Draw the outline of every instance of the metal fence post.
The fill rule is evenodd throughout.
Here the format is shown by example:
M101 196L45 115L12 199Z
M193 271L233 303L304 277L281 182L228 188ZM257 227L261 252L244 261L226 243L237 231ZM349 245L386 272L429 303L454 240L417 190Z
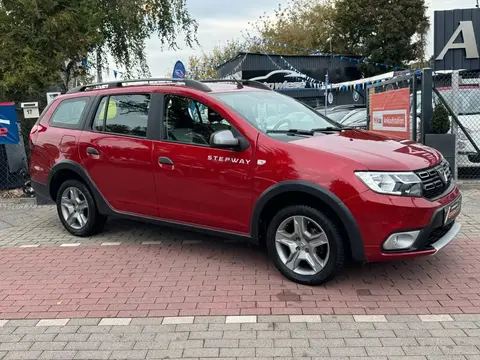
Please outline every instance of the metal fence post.
M451 83L452 87L452 94L451 98L453 110L454 114L458 114L460 109L458 109L457 98L459 94L460 75L458 70L454 70L452 73ZM458 140L458 125L456 121L455 122L452 116L451 127L452 134L454 134L456 139L455 144L455 166L453 170L454 172L454 178L458 180L458 154L459 148Z
M431 131L432 111L432 103L433 81L433 73L431 68L426 68L422 70L421 103L421 143L425 145L425 134L429 134Z
M415 73L414 72L412 83L412 109L411 113L412 129L412 140L416 142L418 140L417 131L418 131L417 126L417 93L416 95L417 89L416 79L417 80Z

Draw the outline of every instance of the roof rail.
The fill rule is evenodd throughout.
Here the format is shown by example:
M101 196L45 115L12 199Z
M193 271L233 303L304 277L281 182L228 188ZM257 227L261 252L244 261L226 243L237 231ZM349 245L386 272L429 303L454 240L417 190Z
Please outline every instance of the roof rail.
M272 90L271 88L264 84L258 81L253 80L241 79L222 79L220 80L203 80L200 82L205 83L236 83L238 88L243 88L243 86L248 86L260 89L267 90Z
M70 89L67 93L83 92L89 89L94 89L99 87L116 88L120 88L124 86L124 84L145 83L145 82L149 84L152 82L178 83L183 83L187 86L201 91L207 92L211 92L211 89L200 81L193 80L189 79L167 78L148 78L144 79L122 80L117 81L96 83L92 84L83 85L75 88Z

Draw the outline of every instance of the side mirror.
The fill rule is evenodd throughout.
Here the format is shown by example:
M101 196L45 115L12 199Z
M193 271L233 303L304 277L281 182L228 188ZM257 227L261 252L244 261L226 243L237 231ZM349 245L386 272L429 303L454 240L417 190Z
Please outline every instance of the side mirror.
M228 130L222 130L216 132L211 135L210 142L210 146L213 148L222 148L227 149L238 148L240 144L240 140L233 135L232 131Z

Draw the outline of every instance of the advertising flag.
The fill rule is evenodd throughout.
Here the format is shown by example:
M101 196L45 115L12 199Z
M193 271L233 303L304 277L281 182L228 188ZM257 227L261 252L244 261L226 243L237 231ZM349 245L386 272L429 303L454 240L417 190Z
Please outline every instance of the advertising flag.
M15 102L0 102L0 144L19 144L19 134L16 116Z
M172 78L179 79L184 79L185 77L186 71L184 66L182 62L181 61L177 61L174 67L173 72Z

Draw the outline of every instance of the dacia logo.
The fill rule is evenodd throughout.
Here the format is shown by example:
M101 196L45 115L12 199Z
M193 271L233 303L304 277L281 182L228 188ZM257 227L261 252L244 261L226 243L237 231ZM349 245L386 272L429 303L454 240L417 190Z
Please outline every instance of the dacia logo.
M223 162L237 164L246 164L248 165L251 161L251 160L235 158L231 157L216 156L208 155L207 159L210 161Z

